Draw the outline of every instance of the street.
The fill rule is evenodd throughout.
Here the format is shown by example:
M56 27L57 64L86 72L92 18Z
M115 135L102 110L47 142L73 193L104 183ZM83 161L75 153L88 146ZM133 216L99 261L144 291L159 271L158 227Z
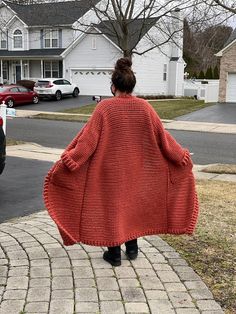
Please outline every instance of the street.
M17 118L12 120L8 120L7 133L7 137L28 142L34 142L47 147L65 148L72 139L82 127L82 123L34 119L21 118ZM231 144L235 142L235 135L227 134L219 134L203 132L177 131L169 131L176 139L182 145L187 148L193 153L193 160L195 164L229 163L235 163L236 150L236 146Z
M5 169L0 178L0 223L9 219L16 217L25 216L31 214L44 208L42 197L42 191L44 178L52 163L27 159L8 157Z
M15 217L24 216L40 210L44 208L42 197L43 182L44 178L52 164L49 162L11 157L8 156L5 171L0 177L0 209L0 222L2 222ZM37 119L21 118L7 119L7 137L13 139L28 142L33 142L43 146L62 149L66 147L72 139L83 126L83 123L73 122L54 121ZM235 135L227 134L219 134L203 132L177 131L169 131L181 145L189 149L193 153L192 158L195 164L230 163L235 163L236 150L236 146L231 144L235 142ZM75 99L68 97L60 102L50 101L43 101L37 105L22 106L17 109L28 110L56 111L87 104L92 102L89 97Z

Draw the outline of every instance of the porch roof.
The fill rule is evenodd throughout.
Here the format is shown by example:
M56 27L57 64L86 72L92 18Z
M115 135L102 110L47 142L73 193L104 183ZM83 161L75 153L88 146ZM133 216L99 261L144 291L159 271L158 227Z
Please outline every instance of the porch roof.
M61 53L66 49L59 48L57 49L34 49L19 51L0 50L0 58L18 58L16 59L23 58L32 58L43 59L48 58L63 58L59 56L61 55Z

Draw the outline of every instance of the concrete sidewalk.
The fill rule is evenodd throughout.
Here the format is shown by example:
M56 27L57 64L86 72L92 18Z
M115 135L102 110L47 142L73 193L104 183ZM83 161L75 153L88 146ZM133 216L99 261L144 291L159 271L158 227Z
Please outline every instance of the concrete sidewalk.
M166 120L162 119L163 123L166 129L173 130L180 130L189 131L204 132L219 133L232 134L236 134L236 124L228 124L212 123L200 122L184 121L170 120ZM55 115L67 115L86 116L90 117L92 115L80 114L74 114L55 112L50 112L22 110L16 110L16 116L19 117L31 117L41 113L46 114Z

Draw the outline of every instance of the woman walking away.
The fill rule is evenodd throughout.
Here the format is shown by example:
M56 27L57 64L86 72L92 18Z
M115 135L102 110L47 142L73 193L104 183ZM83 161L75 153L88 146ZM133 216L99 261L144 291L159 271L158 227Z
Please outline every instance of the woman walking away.
M169 133L165 131L159 117L149 103L132 95L137 80L131 68L132 62L127 58L122 58L117 61L112 76L111 91L115 97L102 100L97 106L91 118L66 149L59 160L48 173L45 182L44 195L45 203L50 215L57 225L65 245L71 245L81 242L89 245L109 247L102 257L113 266L121 265L120 245L126 243L126 254L129 259L135 259L138 254L137 238L147 235L162 234L192 234L196 224L198 213L198 205L190 155L188 150L182 148Z

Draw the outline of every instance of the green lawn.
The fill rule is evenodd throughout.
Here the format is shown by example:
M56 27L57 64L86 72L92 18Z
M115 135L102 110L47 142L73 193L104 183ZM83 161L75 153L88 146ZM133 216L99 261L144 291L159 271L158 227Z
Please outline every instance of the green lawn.
M161 100L154 101L150 101L150 103L154 109L159 115L161 119L173 119L179 116L190 113L192 112L206 107L213 104L206 104L202 101L198 101L190 99L182 99L180 100L173 100L159 101ZM67 109L61 112L67 113L67 115L47 114L40 114L33 117L34 118L55 120L72 121L86 122L88 119L88 117L82 115L92 114L97 104L90 104L88 105L77 108ZM78 116L72 116L74 114L78 114ZM68 115L70 112L72 115Z
M236 197L236 184L229 182L198 180L197 187L200 204L200 215L196 231L193 236L162 236L162 238L178 251L183 258L187 260L191 267L196 271L211 290L215 298L225 310L225 314L234 314L236 307L236 285L235 276L236 254Z
M150 101L150 103L162 119L173 119L179 116L198 110L208 106L212 104L206 104L205 105L203 101L198 101L190 99L182 99L180 100L154 101ZM68 109L62 112L70 113L87 114L91 114L94 110L96 106L96 104L92 104L78 108L72 109Z

